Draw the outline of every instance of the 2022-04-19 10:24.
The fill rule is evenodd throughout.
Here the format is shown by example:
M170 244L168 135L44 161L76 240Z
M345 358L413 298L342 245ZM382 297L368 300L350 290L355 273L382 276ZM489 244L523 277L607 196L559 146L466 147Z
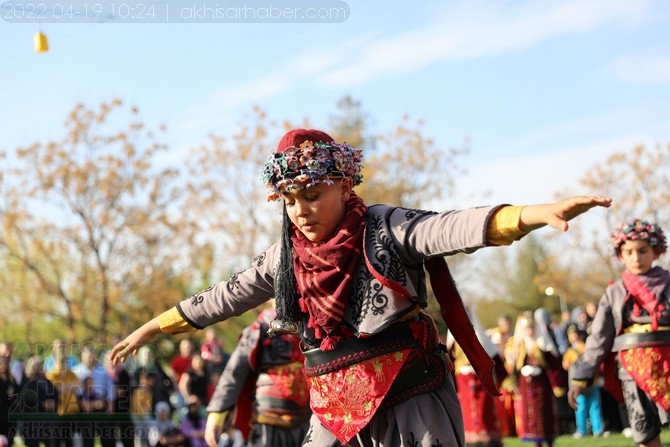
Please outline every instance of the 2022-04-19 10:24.
M168 15L168 4L155 2L129 2L125 3L105 2L64 2L48 3L7 1L0 5L0 18L9 23L61 23L116 22L127 23L131 22L146 23L167 21Z

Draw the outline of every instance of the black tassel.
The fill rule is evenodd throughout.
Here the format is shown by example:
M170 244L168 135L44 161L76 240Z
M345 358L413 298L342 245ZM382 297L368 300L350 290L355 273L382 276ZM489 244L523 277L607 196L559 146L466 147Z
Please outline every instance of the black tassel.
M293 247L291 239L291 235L292 225L286 210L286 205L284 204L283 211L280 260L277 273L275 277L275 292L277 320L286 323L292 322L297 324L301 319L302 313L299 307L296 280L294 272L293 255Z

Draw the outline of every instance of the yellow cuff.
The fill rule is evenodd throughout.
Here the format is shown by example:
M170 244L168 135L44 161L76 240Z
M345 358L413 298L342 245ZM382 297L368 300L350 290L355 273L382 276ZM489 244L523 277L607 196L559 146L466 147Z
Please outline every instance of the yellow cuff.
M571 384L574 386L580 387L580 388L584 389L589 387L588 382L587 380L572 380Z
M519 223L522 206L504 206L497 211L488 222L487 231L487 242L492 245L510 245L528 233L519 229Z
M208 426L223 427L227 418L229 411L222 412L212 412L208 413L207 424Z
M194 332L198 330L186 322L178 311L175 306L159 315L159 324L161 332L173 334L177 334L187 332Z

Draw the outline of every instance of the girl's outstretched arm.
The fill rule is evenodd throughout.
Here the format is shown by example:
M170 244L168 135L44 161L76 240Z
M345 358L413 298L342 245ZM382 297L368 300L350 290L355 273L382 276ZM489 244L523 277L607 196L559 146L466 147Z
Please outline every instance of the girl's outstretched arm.
M574 218L596 206L609 207L613 199L607 197L599 196L574 196L554 203L531 205L523 207L520 217L519 224L519 229L528 232L542 227L548 225L560 231L567 231L569 227L568 221Z
M130 355L135 355L139 347L148 343L157 335L161 332L159 321L159 317L155 317L137 329L123 340L114 346L111 351L111 360L114 365L124 362Z

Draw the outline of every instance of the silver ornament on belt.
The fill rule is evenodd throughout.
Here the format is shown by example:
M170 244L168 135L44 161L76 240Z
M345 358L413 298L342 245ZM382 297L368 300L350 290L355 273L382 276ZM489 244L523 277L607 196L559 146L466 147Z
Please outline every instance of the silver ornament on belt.
M274 336L278 335L287 334L299 335L299 327L297 323L289 321L279 320L273 320L270 322L270 326L267 332L270 336Z

